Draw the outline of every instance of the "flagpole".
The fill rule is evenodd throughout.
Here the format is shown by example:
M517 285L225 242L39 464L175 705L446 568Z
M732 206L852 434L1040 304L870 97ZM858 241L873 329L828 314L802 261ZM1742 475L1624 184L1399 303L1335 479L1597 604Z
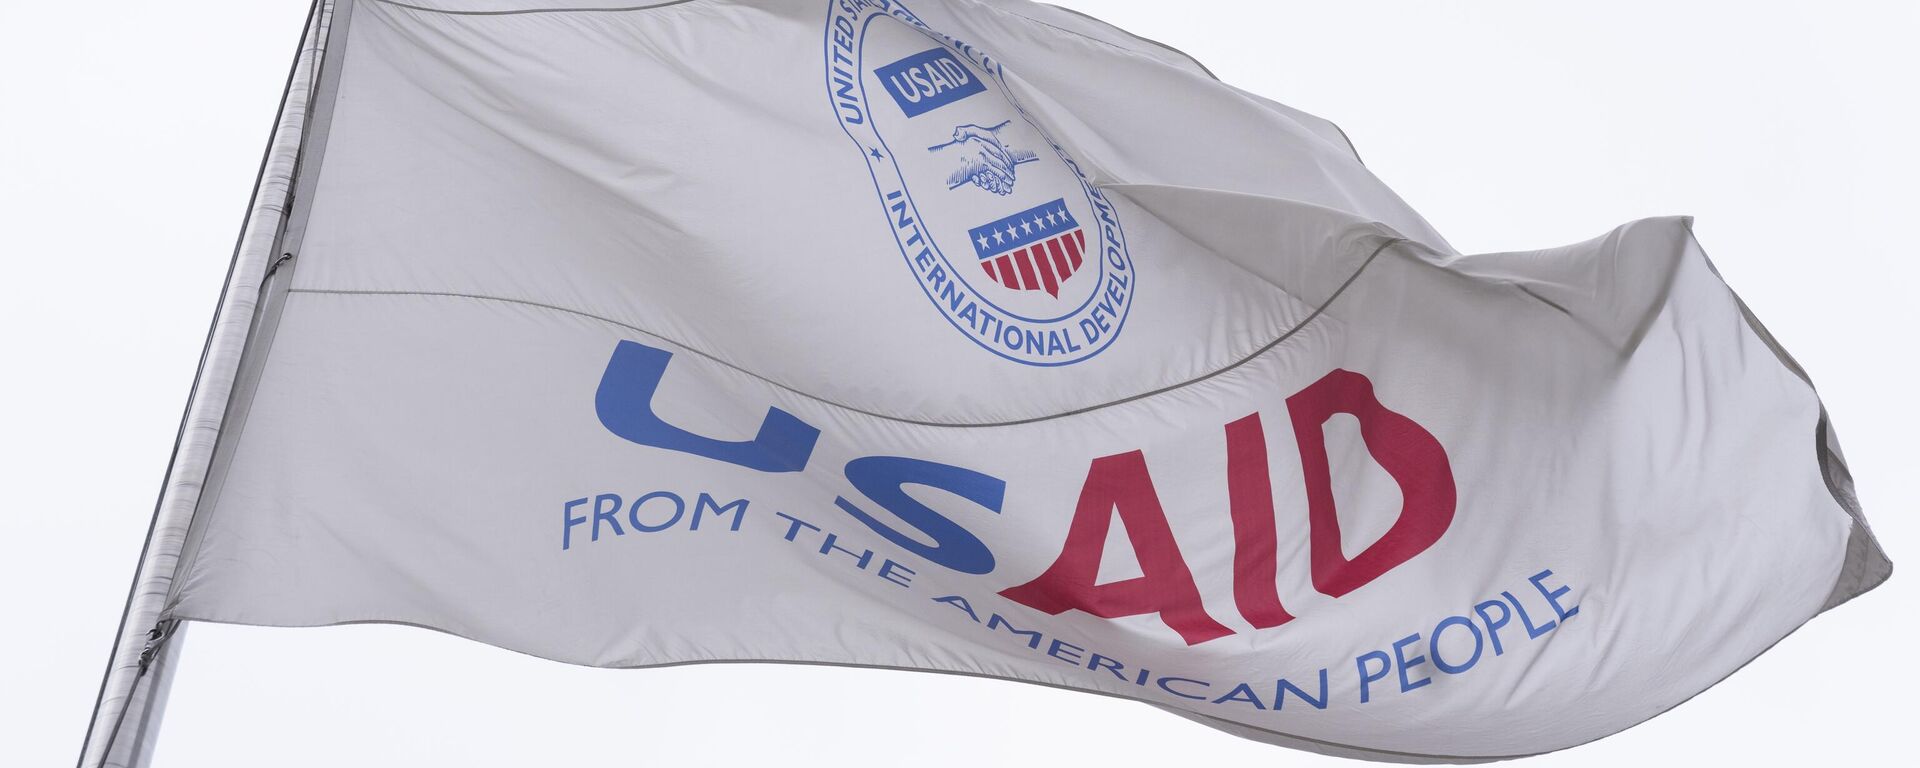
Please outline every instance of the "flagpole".
M253 329L262 286L275 260L276 245L288 220L300 150L328 36L333 0L313 0L280 102L273 127L202 354L94 708L78 763L79 768L144 765L149 757L170 675L165 674L180 646L180 626L166 614L175 573L226 418L245 348Z

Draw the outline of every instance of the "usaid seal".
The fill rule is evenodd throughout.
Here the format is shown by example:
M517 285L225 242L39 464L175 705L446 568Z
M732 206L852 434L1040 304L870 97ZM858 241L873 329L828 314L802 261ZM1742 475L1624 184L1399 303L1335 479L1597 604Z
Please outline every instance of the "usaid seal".
M1072 158L1035 123L1007 89L998 62L967 44L933 31L897 2L882 0L833 0L824 45L827 91L839 120L869 168L879 200L905 263L931 302L955 328L982 347L1006 359L1030 365L1062 366L1088 359L1110 346L1124 325L1135 289L1135 274L1114 206L1089 183Z

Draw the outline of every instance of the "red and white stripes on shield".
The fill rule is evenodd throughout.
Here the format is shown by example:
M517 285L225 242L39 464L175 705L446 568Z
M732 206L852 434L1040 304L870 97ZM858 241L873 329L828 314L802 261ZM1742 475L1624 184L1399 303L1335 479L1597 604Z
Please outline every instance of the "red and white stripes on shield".
M989 277L1006 287L1017 290L1043 290L1057 298L1059 294L1059 287L1082 266L1085 237L1083 228L1074 230L997 256L980 262Z

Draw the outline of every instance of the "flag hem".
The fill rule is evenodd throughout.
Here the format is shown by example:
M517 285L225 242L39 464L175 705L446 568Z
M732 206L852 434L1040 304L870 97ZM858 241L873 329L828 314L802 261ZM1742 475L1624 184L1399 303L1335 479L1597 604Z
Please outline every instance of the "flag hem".
M286 199L280 190L288 191L312 85L324 45L331 0L313 0L305 17L299 43L286 80L243 221L210 325L143 545L76 765L142 765L166 696L164 672L178 653L177 627L166 613L165 597L177 572L185 527L190 526L198 491L219 432L232 378L240 362L241 342L252 328L254 296L250 295L266 265L271 245L283 229ZM130 716L138 725L137 738L130 741L119 737Z

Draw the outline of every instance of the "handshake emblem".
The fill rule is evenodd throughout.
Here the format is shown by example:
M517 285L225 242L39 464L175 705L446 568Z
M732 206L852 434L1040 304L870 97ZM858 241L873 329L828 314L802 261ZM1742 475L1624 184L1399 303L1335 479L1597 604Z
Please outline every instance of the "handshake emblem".
M952 152L959 155L959 166L948 176L947 183L950 190L970 183L981 189L1003 196L1011 194L1015 182L1017 165L1039 159L1035 152L1007 146L999 137L999 132L1011 124L1009 119L989 128L967 123L954 129L951 141L927 148L929 152L940 153Z

